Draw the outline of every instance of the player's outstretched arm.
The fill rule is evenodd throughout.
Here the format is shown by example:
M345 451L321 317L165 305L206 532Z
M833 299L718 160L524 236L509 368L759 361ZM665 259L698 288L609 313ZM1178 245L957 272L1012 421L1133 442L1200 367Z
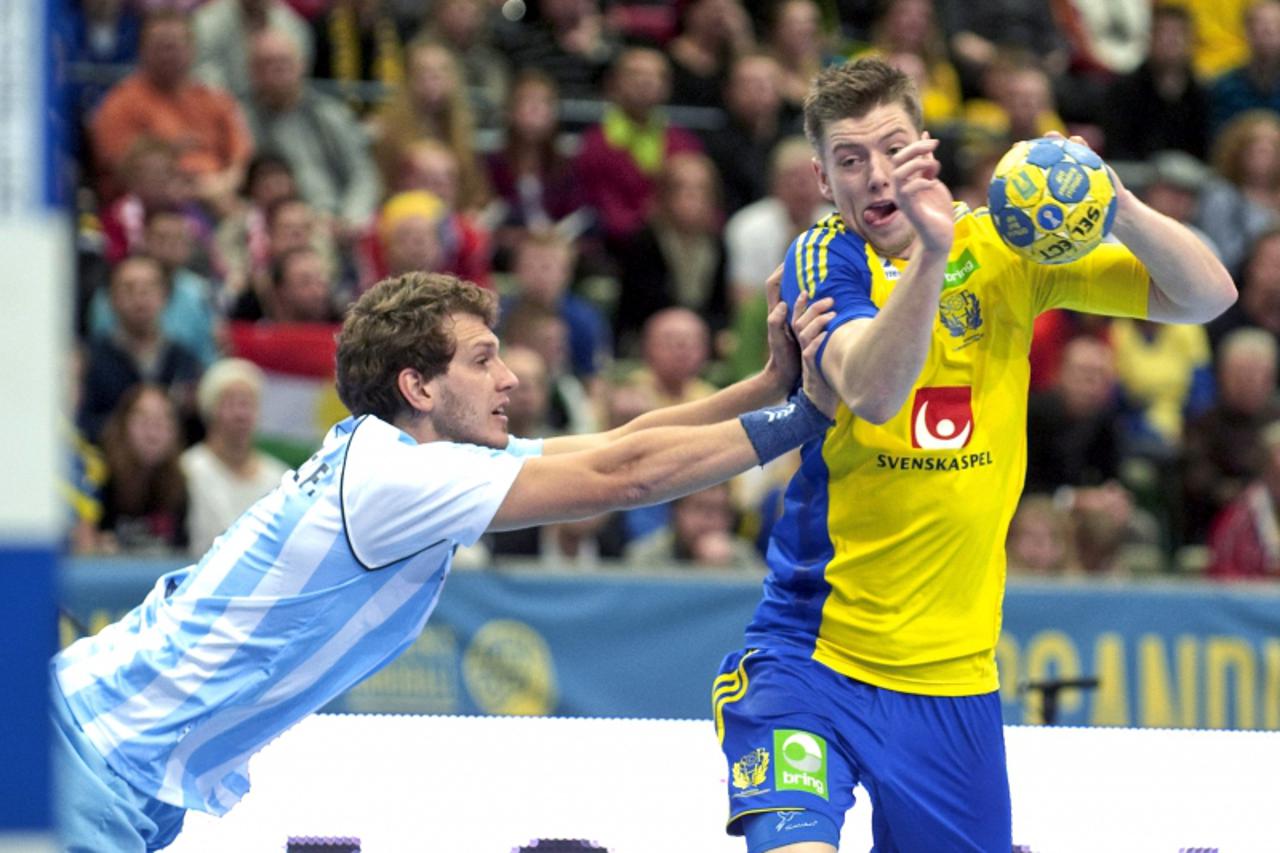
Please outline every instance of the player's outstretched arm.
M769 356L765 367L759 372L702 399L649 411L612 430L593 434L562 436L546 439L543 444L543 456L601 447L640 430L663 426L691 426L713 424L783 400L794 386L801 369L800 354L795 341L802 330L807 329L813 334L820 333L830 318L823 315L831 306L831 299L820 300L806 310L798 306L795 318L789 329L786 305L778 298L783 267L778 267L765 283L769 309L767 325Z
M596 449L527 459L488 529L505 530L589 517L600 513L666 501L722 481L823 435L830 427L838 399L812 365L824 333L820 324L810 324L799 337L804 363L804 388L785 405L748 412L735 419L704 426L656 427L639 431Z
M839 327L832 334L823 357L823 372L854 415L877 424L886 422L900 410L916 380L929 350L946 266L954 236L953 196L938 177L940 166L933 153L939 142L927 135L892 156L892 184L897 205L915 228L916 236L909 249L909 261L896 288L875 318L854 320Z
M1143 263L1150 275L1147 317L1151 320L1168 323L1205 323L1218 316L1234 303L1238 293L1229 273L1213 252L1184 225L1148 206L1122 185L1113 173L1117 188L1117 211L1112 233Z
M1206 245L1181 223L1154 210L1124 186L1112 169L1111 176L1116 187L1117 207L1116 217L1111 233L1132 252L1146 268L1150 277L1147 319L1168 323L1206 323L1224 312L1237 299L1237 291L1228 271ZM1081 136L1073 136L1070 141L1088 147ZM1058 132L1049 132L1049 136L1062 137Z

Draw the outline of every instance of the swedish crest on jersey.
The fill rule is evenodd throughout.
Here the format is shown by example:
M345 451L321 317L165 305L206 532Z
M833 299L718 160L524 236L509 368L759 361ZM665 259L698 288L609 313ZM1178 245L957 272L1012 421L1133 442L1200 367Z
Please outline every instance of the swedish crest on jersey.
M735 793L734 797L744 797L764 793L759 787L767 779L770 765L770 753L765 747L759 747L734 762L731 769L732 784L735 789L739 789L742 793Z
M970 345L982 337L980 330L983 320L980 302L976 294L967 289L944 291L939 303L939 318L952 338L962 338L961 347Z

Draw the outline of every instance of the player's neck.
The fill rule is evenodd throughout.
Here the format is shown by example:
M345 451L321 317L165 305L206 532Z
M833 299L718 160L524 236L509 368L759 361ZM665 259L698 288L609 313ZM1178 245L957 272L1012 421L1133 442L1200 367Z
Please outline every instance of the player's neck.
M440 436L436 432L429 417L423 416L414 417L402 416L393 421L393 425L410 436L420 444L440 440Z

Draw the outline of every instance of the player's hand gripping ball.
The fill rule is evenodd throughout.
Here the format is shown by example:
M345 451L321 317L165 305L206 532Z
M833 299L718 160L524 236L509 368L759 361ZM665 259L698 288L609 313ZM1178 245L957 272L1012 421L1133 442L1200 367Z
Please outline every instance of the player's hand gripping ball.
M1101 158L1087 147L1063 138L1043 137L1017 143L1004 155L995 168L988 195L989 208L996 230L1007 245L1020 256L1041 264L1062 264L1081 258L1099 244L1111 230L1117 207L1116 189L1111 176Z

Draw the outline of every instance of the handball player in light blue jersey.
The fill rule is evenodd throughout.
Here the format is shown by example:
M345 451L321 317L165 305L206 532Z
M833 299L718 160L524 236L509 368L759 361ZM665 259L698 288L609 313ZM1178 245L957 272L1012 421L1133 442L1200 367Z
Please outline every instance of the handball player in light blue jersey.
M197 564L161 577L142 603L119 621L61 651L51 662L59 825L66 850L117 852L161 849L177 837L187 808L222 815L247 792L249 757L291 726L394 659L419 636L440 594L456 546L473 544L483 533L567 520L670 499L714 484L818 437L829 427L836 397L811 368L828 319L826 301L798 307L789 331L781 304L770 314L771 361L764 371L705 400L654 412L610 433L529 441L508 436L504 410L517 379L500 359L494 295L452 276L412 273L378 283L353 306L338 337L337 390L353 416L334 426L317 452L230 527ZM784 406L758 408L782 399L802 375L803 385Z

